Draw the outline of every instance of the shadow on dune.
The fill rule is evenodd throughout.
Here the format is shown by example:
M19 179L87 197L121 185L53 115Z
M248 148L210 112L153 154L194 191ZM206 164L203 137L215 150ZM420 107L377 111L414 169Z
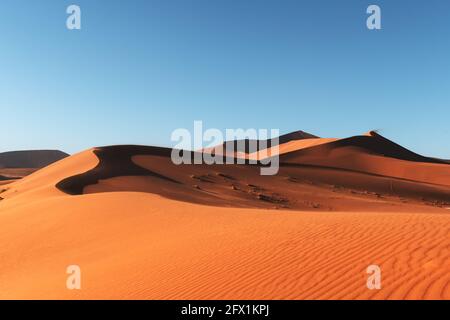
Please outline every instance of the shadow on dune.
M76 195L82 195L84 187L98 183L98 181L115 177L124 176L149 176L154 177L175 183L180 183L177 181L136 165L131 159L134 155L149 155L170 157L171 149L155 147L128 145L121 146L112 146L97 148L92 152L98 157L99 161L98 165L93 169L81 174L69 177L57 183L56 187L67 194Z
M422 162L443 164L447 164L449 162L440 159L422 156L407 149L380 135L375 132L371 131L369 136L359 136L341 140L336 142L338 146L346 146L348 145L358 147L364 149L369 153L373 153L387 157L410 161L418 162Z
M449 199L449 186L447 182L450 168L447 161L421 156L371 131L369 135L352 137L287 153L280 156L280 172L275 176L261 176L259 170L261 163L251 164L247 159L244 165L236 163L237 158L221 157L224 163L234 163L234 165L198 165L190 164L176 165L170 160L173 150L169 148L129 145L101 147L92 151L100 161L95 168L81 174L65 178L56 184L57 189L71 195L79 195L90 193L122 191L155 193L170 198L196 203L218 205L230 205L246 207L264 206L263 200L269 196L284 198L293 207L303 208L304 203L311 197L321 199L322 203L330 203L330 208L335 206L339 207L346 197L340 194L336 201L335 190L362 190L364 195L377 194L379 198L395 195L423 201L434 200L447 203ZM191 164L196 156L202 153L190 152ZM259 186L253 191L253 185ZM181 153L186 151L174 150Z
M157 156L162 158L161 161L171 163L171 157L172 149L169 148L133 145L120 145L114 146L100 147L93 150L99 161L96 167L86 172L74 176L68 177L57 183L56 186L59 190L71 195L82 195L85 187L96 184L100 181L116 177L133 176L155 177L179 185L181 182L138 165L132 161L132 156ZM224 156L222 156L222 162L225 163L229 162L234 163L236 159ZM191 163L194 163L195 155L200 153L187 151L190 155ZM240 159L250 166L250 160ZM182 157L184 150L177 150ZM260 164L252 164L251 166L260 166Z
M264 140L245 139L239 140L233 140L227 141L222 144L223 149L226 150L229 148L235 152L250 153L263 150L269 148L286 143L292 141L297 140L301 140L319 138L319 137L306 132L300 130L279 136L277 141L271 138ZM204 149L207 150L208 148Z
M289 160L295 157L304 155L311 156L328 156L331 151L342 149L347 147L352 148L356 148L366 154L377 155L396 159L409 161L442 164L448 164L450 163L446 160L422 156L407 149L380 135L373 131L372 131L366 136L355 136L339 140L321 145L287 153L281 156L281 163L285 160Z

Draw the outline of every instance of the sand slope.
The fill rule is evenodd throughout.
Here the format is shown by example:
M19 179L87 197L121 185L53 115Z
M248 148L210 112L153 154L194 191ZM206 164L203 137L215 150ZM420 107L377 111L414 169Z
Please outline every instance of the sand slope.
M408 202L406 210L411 210L411 204L423 205L450 206L450 189L445 178L450 174L450 165L407 161L390 158L382 159L373 164L360 161L375 156L359 151L344 150L351 155L340 162L328 154L323 155L322 147L334 146L335 141L285 154L280 157L281 167L278 174L274 176L261 176L259 165L174 165L170 159L171 149L140 146L116 146L97 148L92 151L99 160L96 167L76 175L67 177L56 183L58 189L68 194L77 195L88 193L127 191L147 192L161 195L176 200L219 206L266 208L279 208L301 210L319 209L324 210L358 211L362 208L384 210L400 210L404 202ZM399 164L411 168L408 176L399 174L395 169ZM351 165L358 160L366 166L357 168ZM378 166L387 170L380 173L372 169Z
M30 174L50 164L60 160L68 156L66 153L55 150L33 150L29 151L17 151L0 153L0 185L4 185L9 184Z
M61 160L18 181L0 187L0 298L5 299L268 299L450 299L450 188L447 178L449 165L440 160L419 156L373 135L309 145L293 141L287 143L300 145L281 156L282 165L277 176L259 176L259 165L175 165L170 162L170 149L139 146L115 146L91 149ZM372 264L380 265L382 272L382 290L369 290L366 286L366 267ZM66 268L73 264L81 266L83 290L68 290Z
M219 145L205 148L199 151L206 153L225 155L229 157L235 157L257 159L278 154L278 150L282 148L285 152L295 150L301 148L304 144L313 144L315 140L317 145L319 140L327 140L300 130L279 136L277 141L271 137L270 139L264 140L244 139L227 141ZM270 149L267 152L261 152L266 149ZM279 146L279 149L274 147ZM230 149L234 151L227 151Z
M14 208L0 213L0 241L5 244L0 249L0 298L179 299L450 299L449 215L424 213L313 213L247 209L212 208L168 200L151 194L119 192L89 195L78 197L62 196L20 208ZM71 264L80 265L82 272L82 290L70 291L65 288L66 267ZM366 288L366 266L377 263L382 269L382 291L371 291Z
M296 150L282 155L279 161L286 165L302 164L335 168L380 175L390 177L441 185L450 186L450 167L447 161L422 156L414 153L394 143L374 132L370 132L367 136L357 136L339 140L305 149Z

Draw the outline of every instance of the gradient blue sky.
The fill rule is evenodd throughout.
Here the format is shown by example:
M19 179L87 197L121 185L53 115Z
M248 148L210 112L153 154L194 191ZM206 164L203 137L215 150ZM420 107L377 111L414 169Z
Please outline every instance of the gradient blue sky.
M1 137L0 151L27 149L59 149L72 153L94 146L127 143L171 146L170 135L175 128L192 128L194 120L203 120L206 127L224 128L278 128L283 132L303 130L325 137L344 137L359 134L372 129L381 129L381 134L419 153L450 159L450 2L446 0L397 1L363 0L328 1L272 0L157 0L137 1L75 0L69 1L3 0L0 9L0 95ZM66 30L66 6L77 3L82 8L82 31ZM369 31L366 27L366 9L369 4L378 4L382 10L382 31Z

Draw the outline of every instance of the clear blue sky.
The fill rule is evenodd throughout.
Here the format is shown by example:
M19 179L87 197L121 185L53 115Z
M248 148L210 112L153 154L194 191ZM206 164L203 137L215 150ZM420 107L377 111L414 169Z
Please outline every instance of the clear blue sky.
M0 97L1 135L0 151L49 148L73 153L93 146L126 143L171 146L170 135L175 128L192 128L194 120L203 120L206 127L227 128L279 128L282 133L301 129L323 137L344 137L359 134L372 129L381 129L381 134L419 153L450 159L450 2L446 0L397 1L365 0L326 1L276 0L135 0L125 1L99 0L45 1L3 0L0 7ZM82 9L82 31L66 30L66 6L77 3ZM369 31L366 27L366 9L369 4L378 4L382 10L382 31Z

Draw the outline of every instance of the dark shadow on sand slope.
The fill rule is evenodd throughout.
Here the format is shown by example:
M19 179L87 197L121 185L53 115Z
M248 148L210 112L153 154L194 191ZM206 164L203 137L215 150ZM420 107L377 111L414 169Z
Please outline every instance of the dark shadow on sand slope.
M162 157L161 161L171 161L172 149L168 148L147 146L127 145L120 145L118 146L111 146L95 148L93 152L98 158L99 162L96 167L86 172L74 176L68 177L57 183L56 186L59 190L71 195L81 195L86 186L97 184L101 180L123 176L140 176L155 177L170 182L178 184L182 184L181 182L139 166L132 161L132 156L145 156L145 155ZM192 164L186 164L194 166L195 155L202 156L202 153L173 149L182 156L184 152L188 152ZM267 166L256 162L256 164L249 160L240 159L244 164L256 167ZM238 159L229 157L221 156L223 163L236 163Z
M222 146L225 150L229 149L235 152L239 152L250 153L263 150L269 148L289 142L295 140L301 140L308 139L319 138L319 137L303 131L297 131L279 136L277 142L271 138L264 140L245 139L239 140L232 140L224 142Z
M299 156L316 156L327 157L330 151L342 148L349 147L357 148L368 154L378 155L391 158L416 162L420 162L442 164L448 164L450 163L446 160L428 157L423 156L413 152L380 135L373 131L371 131L369 136L355 136L331 142L321 145L311 147L287 153L280 156L280 162L283 163L294 159Z
M86 186L96 184L100 180L121 176L149 176L154 177L175 183L179 183L178 181L143 168L137 165L132 161L132 157L136 155L150 155L170 157L171 149L153 147L130 145L125 145L121 146L112 146L97 148L93 150L94 154L98 157L99 161L98 165L93 169L81 174L69 177L57 183L56 187L60 190L68 194L75 195L79 195L83 194L83 190Z

